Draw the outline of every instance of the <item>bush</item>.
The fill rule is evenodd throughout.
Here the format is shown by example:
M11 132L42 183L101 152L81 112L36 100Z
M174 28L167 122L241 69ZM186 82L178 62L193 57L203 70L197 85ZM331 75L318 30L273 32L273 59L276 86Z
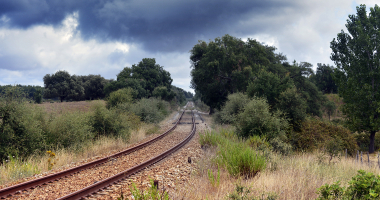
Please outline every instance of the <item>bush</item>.
M237 115L236 125L239 135L245 138L253 135L264 136L270 140L276 137L281 135L285 136L285 130L288 129L288 121L282 117L282 113L278 111L271 113L269 106L266 100L262 98L253 98L244 108L243 112Z
M221 122L223 124L233 124L235 121L239 113L243 112L245 106L250 100L248 96L242 93L235 93L227 96L228 99L224 106L223 107L220 112Z
M169 114L169 110L170 106L169 103L158 99L152 98L146 99L144 98L139 101L135 103L128 108L124 107L138 116L139 116L141 120L142 121L150 123L157 123L162 120Z
M134 98L135 92L132 88L123 88L111 93L107 99L107 103L106 107L109 109L113 107L115 107L119 104L126 103L132 103Z
M47 140L49 144L53 147L59 146L64 147L68 147L83 143L94 138L94 133L92 132L92 128L88 122L90 116L86 113L76 112L68 112L57 116L51 119L51 121L48 125L46 133L47 135Z
M108 109L101 103L94 103L92 106L92 111L89 118L89 123L92 127L92 131L98 136L105 135L103 136L121 137L127 140L129 139L130 131L131 128L136 128L139 126L140 122L139 118L135 114L128 112L122 112L116 108ZM123 105L122 103L117 105Z
M331 185L327 184L322 186L323 187L318 188L319 199L327 200L328 199L379 199L380 189L380 176L365 172L364 170L359 170L357 175L353 177L349 183L349 187L345 188L346 187L341 187L339 181Z
M43 122L42 115L43 115L42 110L34 107L31 104L27 103L23 97L24 95L18 87L11 87L6 92L6 94L0 97L0 159L2 160L11 155L17 155L21 157L27 156L44 149L46 145L42 127Z
M295 149L302 151L312 151L316 149L321 148L326 149L329 141L333 140L338 139L342 141L341 146L342 149L347 149L349 155L354 155L358 147L354 136L347 128L327 122L322 121L318 119L313 118L309 118L302 122L300 130L291 132L288 137L291 144Z

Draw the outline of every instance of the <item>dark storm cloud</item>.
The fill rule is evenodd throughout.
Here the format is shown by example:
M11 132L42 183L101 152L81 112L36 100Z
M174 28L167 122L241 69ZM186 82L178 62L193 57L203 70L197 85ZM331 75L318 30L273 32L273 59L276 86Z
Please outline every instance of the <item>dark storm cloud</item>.
M213 0L209 1L199 0L179 1L171 0L152 1L144 0L132 0L128 1L116 0L82 1L74 0L6 0L0 2L0 18L5 16L9 19L8 26L25 29L35 25L59 25L66 16L74 12L78 12L79 30L84 39L95 39L103 41L117 40L125 42L141 43L146 51L190 51L189 47L193 46L199 39L208 40L229 33L233 33L238 28L244 32L244 27L252 35L270 25L266 23L256 24L249 23L243 24L238 24L250 18L258 19L263 16L276 16L283 15L285 9L295 6L284 1L240 0Z

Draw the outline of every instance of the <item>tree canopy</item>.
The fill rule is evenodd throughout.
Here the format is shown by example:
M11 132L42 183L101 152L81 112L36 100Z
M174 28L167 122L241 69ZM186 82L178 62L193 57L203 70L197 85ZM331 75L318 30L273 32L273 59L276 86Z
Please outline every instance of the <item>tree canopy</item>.
M379 88L380 83L380 8L376 4L367 15L366 5L357 6L357 15L349 15L346 26L348 33L346 33L342 30L332 41L330 45L332 52L330 59L334 61L337 67L334 74L338 89L339 95L343 97L344 104L343 107L343 113L347 116L348 126L355 131L365 131L370 132L370 140L369 153L374 152L374 145L375 133L379 130L380 126L379 110L380 94Z
M286 60L286 56L280 53L275 53L276 47L265 45L255 40L249 39L245 42L238 38L226 35L208 43L200 41L190 50L191 70L191 86L196 92L196 97L201 99L204 103L210 106L210 112L214 109L220 109L227 100L227 95L239 92L247 92L250 97L258 96L266 98L272 109L282 109L286 111L292 122L304 119L305 114L299 112L305 112L313 115L322 116L321 107L324 101L323 95L313 83L307 78L313 74L312 64L305 62L289 64ZM291 110L288 108L283 108L280 106L295 105L299 103L303 104L301 109L295 108ZM298 101L288 95L293 94L303 99ZM280 99L293 102L283 102L279 104Z
M80 96L84 94L84 89L79 80L75 76L71 76L67 71L59 71L54 74L48 74L43 77L45 90L44 93L44 97L47 98L52 98L59 97L61 101L62 102L65 98L69 97L70 98L75 98L75 96Z
M332 66L319 63L318 62L316 73L311 76L310 79L318 88L318 89L324 93L337 93L338 88L333 78L334 74L334 67Z

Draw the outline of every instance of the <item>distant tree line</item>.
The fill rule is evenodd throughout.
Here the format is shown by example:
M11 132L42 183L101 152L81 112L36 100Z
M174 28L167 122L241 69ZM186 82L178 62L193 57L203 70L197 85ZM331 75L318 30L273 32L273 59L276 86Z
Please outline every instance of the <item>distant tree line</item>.
M123 88L132 88L134 91L134 98L138 99L154 97L159 98L163 100L170 101L174 100L181 104L185 102L187 98L192 98L193 94L175 86L171 85L172 79L169 72L163 69L163 67L156 63L155 58L144 58L142 61L129 67L125 67L117 76L117 80L110 80L106 79L100 75L71 75L66 71L59 71L53 74L47 74L43 77L44 87L36 86L26 86L18 85L25 94L25 98L33 99L37 102L42 102L42 97L46 99L54 99L58 98L61 102L65 100L70 100L77 101L86 100L103 99L113 92ZM12 86L7 84L6 86L0 86L0 94L5 92L7 88Z

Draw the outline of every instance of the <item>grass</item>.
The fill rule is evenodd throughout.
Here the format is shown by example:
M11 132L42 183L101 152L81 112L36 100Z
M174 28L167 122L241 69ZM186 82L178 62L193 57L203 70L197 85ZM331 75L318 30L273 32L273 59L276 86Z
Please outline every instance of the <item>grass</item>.
M45 111L50 114L52 113L55 114L60 114L65 112L80 111L85 112L89 111L94 101L78 101L74 102L57 102L55 103L45 102L41 104L35 104L38 106L44 108ZM95 101L102 102L105 106L105 101L101 100L97 100Z
M213 157L217 154L217 149L208 149L205 153L204 160L198 162L198 169L184 188L180 188L178 196L182 196L186 199L224 199L235 190L237 184L250 189L251 195L257 198L275 194L278 196L278 199L313 199L318 198L317 189L326 183L331 184L338 181L346 185L351 178L356 175L358 170L362 169L379 175L380 171L377 166L373 167L368 167L368 165L356 163L352 158L338 160L336 159L332 164L328 164L328 160L324 158L322 163L319 152L311 153L298 153L291 156L282 156L274 153L271 161L268 165L267 169L258 173L255 177L246 179L242 177L237 177L231 176L227 170L221 168L220 175L220 182L218 187L214 187L208 177L208 170L211 169L214 171L218 170L213 164Z
M234 137L228 134L228 127L224 127L213 125L216 131L206 137L201 135L201 143L204 154L203 158L197 161L197 169L192 175L188 183L183 187L178 189L176 196L186 199L227 199L230 194L236 193L237 186L241 186L250 191L248 195L251 199L270 199L278 197L274 199L316 199L318 195L316 190L325 184L331 184L340 181L342 185L348 186L348 182L358 173L358 170L364 170L376 174L380 174L380 169L377 165L377 154L370 155L371 162L371 166L368 166L367 159L367 155L363 156L363 165L352 157L345 158L345 156L335 157L330 163L327 154L317 150L313 152L297 152L286 156L271 152L267 155L265 155L267 164L265 170L261 170L253 177L235 176L230 173L227 168L220 168L219 181L217 185L210 178L210 171L214 172L214 178L219 167L215 163L215 159L220 158L219 149L215 144L220 143L218 133L227 137ZM206 146L210 148L203 148Z

